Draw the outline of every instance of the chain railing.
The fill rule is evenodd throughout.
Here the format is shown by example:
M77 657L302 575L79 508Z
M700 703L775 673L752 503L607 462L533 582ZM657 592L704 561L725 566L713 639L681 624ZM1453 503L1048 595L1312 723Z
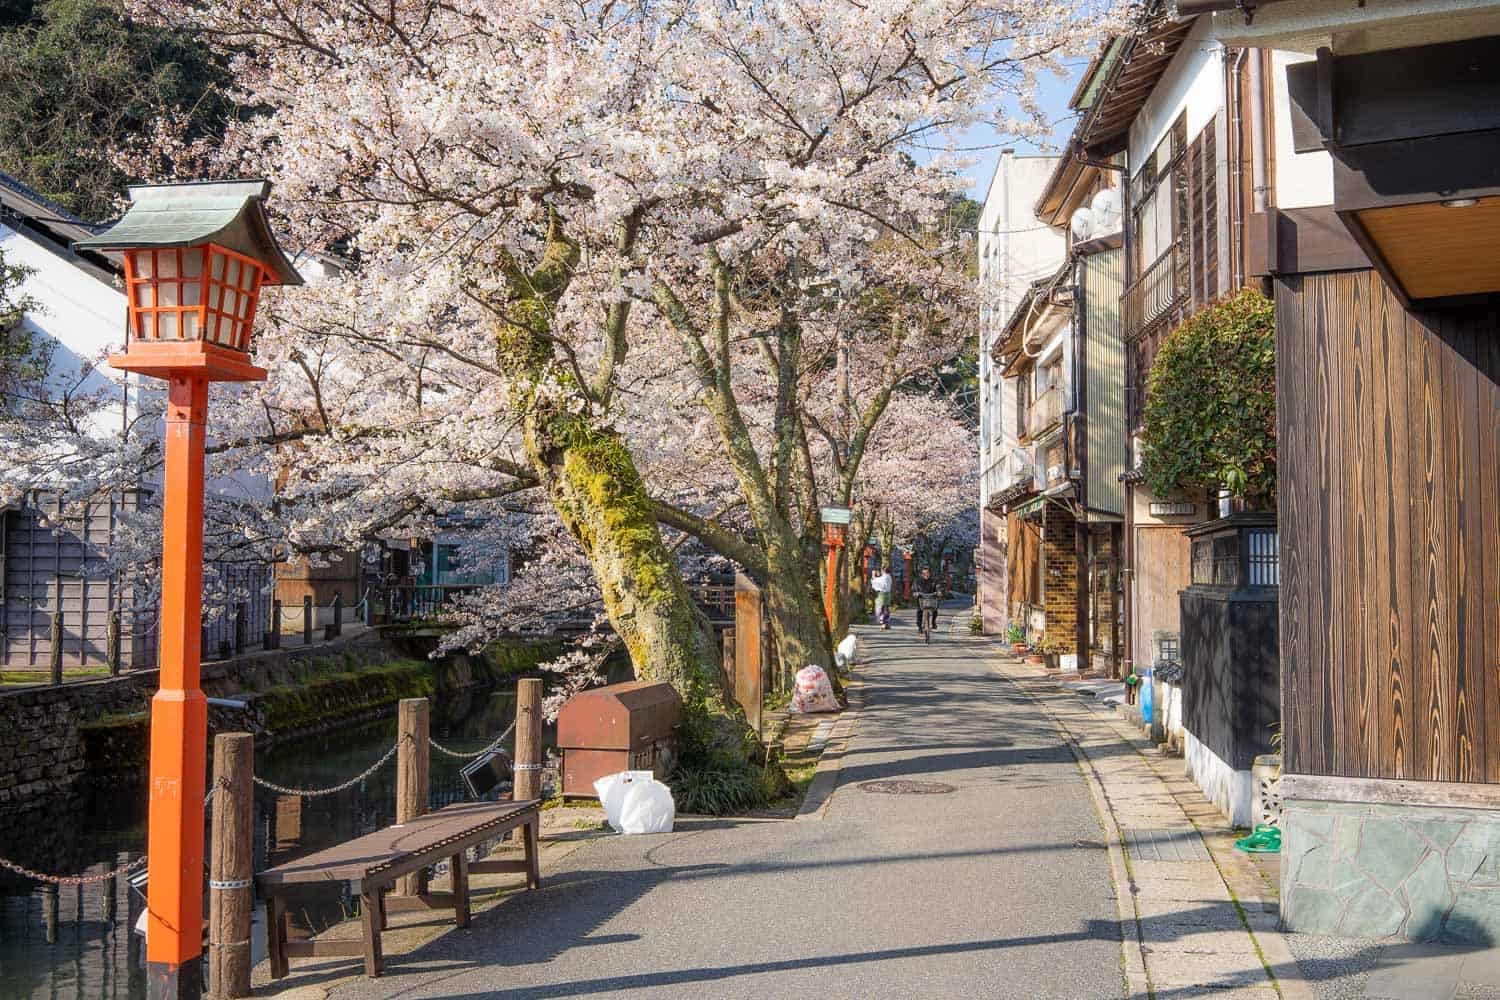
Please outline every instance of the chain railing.
M516 722L514 719L506 730L487 745L479 750L467 753L456 751L444 746L429 736L428 741L431 747L452 758L462 760L474 760L494 750L509 736L516 726Z
M357 785L370 777L393 758L401 746L403 739L399 738L384 755L367 769L341 784L321 789L294 788L280 785L258 776L254 776L253 780L256 785L281 794L305 798L323 797L344 791Z
M89 875L79 875L59 876L36 871L6 858L0 857L0 867L31 881L58 886L79 886L99 883L115 878L129 875L139 870L147 864L148 858L144 855L126 865L103 872ZM205 809L211 804L218 785L212 785L204 798Z

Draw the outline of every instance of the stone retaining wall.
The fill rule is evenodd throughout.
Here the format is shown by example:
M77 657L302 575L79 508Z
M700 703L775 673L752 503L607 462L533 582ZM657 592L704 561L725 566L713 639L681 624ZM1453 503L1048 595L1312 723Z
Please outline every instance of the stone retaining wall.
M82 726L146 711L158 682L157 670L140 670L112 677L51 687L33 687L0 692L0 810L22 809L69 790L89 765ZM339 657L355 662L370 662L391 654L376 633L371 632L332 643L302 649L267 651L203 665L202 688L211 697L231 697L244 690L269 687L296 674L300 665L310 658ZM210 707L210 726L222 720L223 710Z
M1500 944L1500 812L1484 809L1340 802L1287 801L1283 804L1282 913L1287 929L1307 933L1487 945Z

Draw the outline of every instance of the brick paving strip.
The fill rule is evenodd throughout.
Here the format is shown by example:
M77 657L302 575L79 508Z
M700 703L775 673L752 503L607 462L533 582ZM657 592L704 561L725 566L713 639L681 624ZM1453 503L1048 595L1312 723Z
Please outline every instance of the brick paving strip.
M1047 717L1064 732L1090 788L1107 834L1110 864L1117 885L1130 888L1117 894L1125 936L1125 964L1132 1000L1169 1000L1206 995L1238 1000L1312 1000L1313 996L1277 926L1277 905L1272 891L1249 858L1232 848L1236 834L1196 786L1182 774L1182 760L1162 753L1136 728L1094 697L1092 688L1079 684L1076 691L1056 676L1028 666L984 639L983 654L1000 675L1034 699Z

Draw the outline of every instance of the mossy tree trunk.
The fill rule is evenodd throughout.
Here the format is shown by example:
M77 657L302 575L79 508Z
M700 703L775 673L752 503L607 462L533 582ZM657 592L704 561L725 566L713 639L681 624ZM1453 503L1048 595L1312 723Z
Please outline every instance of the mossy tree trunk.
M727 683L708 622L688 592L677 565L662 538L651 501L627 446L606 419L614 366L623 358L628 305L616 303L608 313L603 364L594 385L582 385L575 368L556 359L550 335L551 316L579 259L578 247L564 235L560 219L553 215L541 263L530 273L514 263L506 272L511 290L495 332L498 364L512 377L512 397L522 417L527 463L545 491L563 523L587 556L601 593L607 618L629 653L637 678L672 683L692 713L705 712L716 741L727 747L748 746L749 727L727 693ZM634 233L628 226L621 234L626 249ZM562 390L541 391L549 382L561 385Z

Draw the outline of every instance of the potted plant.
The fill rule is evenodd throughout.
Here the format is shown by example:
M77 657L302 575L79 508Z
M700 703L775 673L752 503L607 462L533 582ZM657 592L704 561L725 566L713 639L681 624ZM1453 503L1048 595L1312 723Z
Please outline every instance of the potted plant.
M1060 668L1060 657L1069 651L1069 644L1061 638L1050 638L1043 641L1041 649L1046 667L1050 670L1056 670Z
M1045 662L1043 650L1043 645L1045 641L1044 637L1038 636L1036 640L1027 646L1027 652L1026 663L1033 665L1043 665Z
M1007 640L1011 643L1013 655L1023 656L1028 653L1024 627L1018 622L1012 621L1007 628Z

